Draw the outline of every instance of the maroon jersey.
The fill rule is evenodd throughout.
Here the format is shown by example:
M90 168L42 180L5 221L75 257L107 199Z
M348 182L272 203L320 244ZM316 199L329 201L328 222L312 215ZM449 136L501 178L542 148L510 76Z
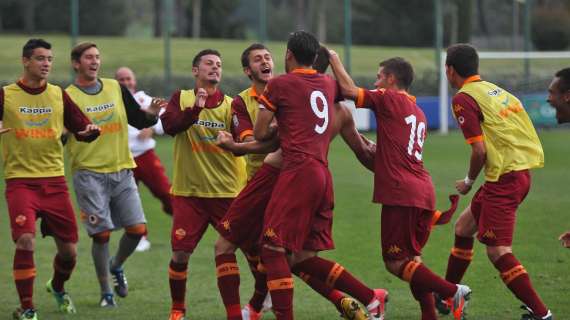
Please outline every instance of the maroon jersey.
M295 69L291 73L280 76L269 81L264 93L260 98L260 104L269 110L274 112L277 120L280 140L283 153L283 169L302 163L308 156L328 166L327 159L328 149L331 138L334 110L334 103L340 100L340 93L336 81L326 75L318 74L316 70L302 69Z
M452 109L455 117L461 129L468 144L483 140L483 134L481 124L483 121L483 115L476 101L471 97L465 93L459 93L453 97L452 104Z
M238 94L232 101L231 108L232 106L232 115L231 132L233 137L235 141L239 142L243 142L246 137L253 135L253 123L244 101Z
M430 210L435 210L435 193L431 177L423 165L422 157L423 145L426 137L427 123L425 115L421 109L416 105L415 98L404 92L384 89L369 91L360 88L356 106L370 108L375 113L377 124L377 145L375 159L374 192L373 201L384 205L415 207Z

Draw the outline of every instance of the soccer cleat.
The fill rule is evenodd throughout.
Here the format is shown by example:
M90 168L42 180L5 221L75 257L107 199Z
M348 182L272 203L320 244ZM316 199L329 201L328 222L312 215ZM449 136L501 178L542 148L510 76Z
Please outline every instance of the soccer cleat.
M23 310L19 308L17 310L13 312L13 320L37 320L39 319L37 315L37 313L35 309L29 309Z
M547 315L546 315L543 317L536 316L532 310L528 307L524 305L520 307L528 313L522 315L521 320L553 320L553 318L552 314L550 310L548 310Z
M341 310L341 318L349 320L368 320L368 314L362 306L354 299L350 297L345 297L340 300Z
M125 298L128 294L128 286L126 276L125 276L123 268L121 267L114 269L111 268L113 260L113 257L109 262L110 268L110 272L113 279L115 293L120 297Z
M255 311L251 305L249 304L247 304L241 311L243 320L258 320L262 318L263 310L259 312Z
M435 306L439 314L443 315L447 315L451 312L449 304L436 293L434 293Z
M47 292L51 293L54 297L58 306L59 310L64 313L70 314L74 314L76 313L76 309L68 293L64 291L65 292L56 292L53 288L52 284L52 280L49 280L46 284L46 286Z
M114 295L111 293L105 293L107 294L102 294L99 305L100 305L100 307L108 308L112 308L117 306L117 305L114 299Z
M272 310L272 302L270 293L267 293L267 294L263 302L261 312L264 313Z
M386 304L388 301L388 291L384 289L374 289L375 296L373 300L367 307L369 313L368 318L370 320L384 320L386 311Z
M456 320L465 320L465 311L472 292L468 286L458 284L456 293L453 297L449 298L447 302L450 307L450 311Z
M149 240L148 240L146 236L143 236L140 240L135 250L135 251L140 252L142 252L150 250L151 244Z
M169 320L186 320L184 311L178 310L176 310L172 309L169 318Z

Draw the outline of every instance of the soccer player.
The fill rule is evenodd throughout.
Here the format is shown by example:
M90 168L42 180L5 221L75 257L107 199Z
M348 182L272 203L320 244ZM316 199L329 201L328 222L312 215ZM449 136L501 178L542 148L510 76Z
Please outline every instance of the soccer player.
M261 260L267 271L267 282L277 319L293 319L293 281L290 267L322 281L340 291L350 293L359 300L365 302L373 319L383 319L386 291L367 288L337 263L316 256L316 252L334 248L331 234L333 201L332 178L328 169L327 155L332 133L332 124L334 120L334 104L340 97L336 83L332 78L318 73L312 66L320 46L314 36L306 32L298 31L290 35L285 58L286 74L270 80L263 95L259 98L261 103L254 129L254 138L259 141L271 139L278 131L282 153L282 166L265 213L263 229L263 246L261 250ZM275 118L278 126L271 125Z
M252 96L252 92L262 92L272 75L273 61L270 52L262 44L253 44L242 53L242 64L245 72L252 81L252 87L244 91L234 99L232 105L234 116L232 130L233 136L226 132L219 132L218 137L218 145L237 154L248 154L249 159L266 159L260 169L255 169L253 177L234 201L218 227L221 235L216 243L216 264L231 263L235 266L236 272L218 277L218 285L230 320L233 315L231 310L239 306L239 274L234 253L239 246L245 253L255 278L255 293L242 311L241 317L248 320L261 318L261 312L267 289L265 273L258 271L259 255L258 242L261 236L263 216L272 191L280 171L282 159L280 150L265 156L265 152L275 149L276 142L261 143L253 139L253 127L259 108L258 95ZM340 113L333 124L334 136L342 127L342 136L359 158L368 163L372 163L373 155L372 146L356 131L350 111L344 107L335 105ZM294 268L294 273L302 278L316 291L330 300L347 319L358 319L352 315L359 311L359 305L353 299L326 285L321 281L307 274L302 274ZM322 74L328 65L328 49L321 47L327 55L318 60L325 62L324 66L315 66ZM365 315L365 311L360 311L361 317Z
M473 255L474 234L485 245L488 257L498 271L503 282L526 306L528 313L521 319L552 319L552 315L536 293L531 283L528 273L512 252L513 235L516 218L516 210L529 191L531 182L530 169L543 167L544 157L540 141L529 117L521 103L516 97L505 90L491 83L482 80L478 72L478 55L475 48L467 44L456 44L447 48L446 73L449 84L458 90L452 101L452 110L467 142L471 147L471 153L469 169L465 178L454 183L458 192L465 195L470 191L480 171L484 168L485 182L474 195L470 205L464 211L458 219L455 226L455 242L449 258L446 276L447 281L455 283L460 282L468 267Z
M565 123L570 122L570 68L566 68L557 72L548 89L549 94L548 99L549 104L556 110L556 116L559 123ZM560 235L559 239L564 247L570 248L570 230Z
M169 267L169 277L172 306L169 320L184 319L186 310L185 299L188 262L190 256L201 239L209 224L216 226L228 209L231 203L245 184L246 179L245 162L242 157L235 157L231 152L225 151L215 145L217 133L222 130L230 128L232 119L231 110L232 99L224 95L219 88L222 72L222 61L219 51L206 49L199 52L192 60L192 73L195 79L195 89L177 91L172 95L165 113L161 117L165 132L175 137L174 148L174 173L172 190L173 198L173 223L171 236L172 256ZM235 272L230 265L227 269L218 268L218 276L223 272Z
M146 185L153 195L161 201L163 211L171 216L172 213L170 189L171 185L164 168L159 158L154 151L157 142L152 138L153 134L163 135L164 133L160 119L156 124L150 128L144 128L140 130L130 125L128 127L129 148L134 158L137 167L133 169L133 174L136 182L142 181L143 184ZM115 74L115 79L122 85L128 89L144 110L149 107L153 99L143 91L137 91L137 81L134 73L129 67L120 67ZM141 239L135 251L145 251L150 249L151 244L146 235L141 238ZM161 114L164 110L165 109L161 109Z
M0 119L3 123L2 135L1 139L4 171L6 182L6 199L8 207L12 237L16 247L13 265L13 274L21 306L14 314L14 319L39 319L33 304L33 288L36 271L33 256L35 247L36 219L41 218L41 230L43 235L53 236L57 249L57 253L53 261L54 273L46 288L55 297L59 310L64 313L75 313L76 309L70 297L64 288L64 284L70 277L76 263L76 244L78 240L77 226L64 175L63 148L61 138L64 127L73 134L78 141L91 142L99 136L99 128L90 122L61 88L47 82L53 59L51 44L41 39L31 39L24 45L22 53L23 75L17 82L0 88Z
M377 144L375 160L374 191L373 201L382 204L381 219L381 241L383 258L388 271L410 284L411 292L420 305L423 319L436 319L435 308L432 292L436 292L451 301L456 320L462 318L465 305L470 296L471 290L466 286L453 284L437 276L421 262L421 250L427 242L433 224L435 208L435 192L431 177L423 165L422 152L427 133L427 122L424 114L408 91L413 79L413 69L409 62L398 57L380 62L375 84L376 90L366 90L355 86L353 81L346 72L337 54L331 50L331 65L345 97L355 100L356 107L369 108L375 113L377 121Z
M123 268L123 264L135 249L140 239L146 232L146 222L136 184L131 170L135 165L128 144L128 124L140 129L155 125L162 102L154 99L148 109L142 110L127 88L123 87L114 79L99 78L98 73L101 64L100 53L95 43L83 42L74 47L71 52L71 63L76 75L74 83L67 87L66 91L78 105L86 116L101 127L101 136L94 144L79 144L72 136L66 145L70 157L75 191L83 222L88 234L92 239L92 256L101 292L100 307L112 307L116 305L109 281L109 272L113 278L115 292L121 297L127 297L128 287ZM109 242L111 231L121 228L125 229L114 258L109 259Z

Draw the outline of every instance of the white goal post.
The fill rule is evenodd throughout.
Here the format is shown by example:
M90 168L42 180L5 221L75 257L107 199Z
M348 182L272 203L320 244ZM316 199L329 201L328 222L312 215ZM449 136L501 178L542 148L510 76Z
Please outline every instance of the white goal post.
M517 59L521 60L526 59L569 59L567 65L561 65L560 69L570 66L570 51L564 51L540 52L536 51L520 52L495 52L490 51L486 52L478 52L480 60L493 60L508 59L512 60ZM446 52L440 52L439 95L439 108L440 126L439 130L441 134L447 134L449 129L449 125L448 121L449 117L449 89L445 71Z

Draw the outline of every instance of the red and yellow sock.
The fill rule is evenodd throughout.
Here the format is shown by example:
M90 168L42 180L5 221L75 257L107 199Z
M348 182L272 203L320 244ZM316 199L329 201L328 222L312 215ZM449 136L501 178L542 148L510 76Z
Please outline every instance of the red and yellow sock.
M33 301L33 286L36 274L36 270L33 258L33 251L16 249L13 265L13 274L22 310L34 308Z
M222 254L215 257L217 281L218 287L225 307L228 320L242 320L239 291L240 279L239 268L235 254L231 254Z
M273 306L273 311L277 320L289 320L293 319L293 292L294 284L285 253L273 250L264 247L262 250L261 258L267 271L267 286L271 295Z
M441 297L445 299L453 296L457 290L457 286L456 285L441 278L421 263L413 261L409 261L403 265L400 274L400 278L416 288L426 290L426 291L438 293Z
M70 277L75 267L76 263L76 258L74 257L70 260L66 260L62 259L58 253L54 258L53 264L54 272L52 280L52 288L57 292L64 292L64 284Z
M188 263L177 263L171 260L169 267L169 280L170 290L172 302L172 309L181 311L185 313L185 299L186 287L187 271Z
M445 279L450 282L457 284L460 283L473 258L474 251L473 253L474 237L462 237L455 234L455 241L454 246L451 251L448 261L448 265Z
M260 262L260 257L255 255L246 254L246 255L251 272L254 278L254 292L252 296L249 301L249 305L257 312L260 312L263 306L263 303L268 293L267 282L267 277L265 273L258 270L258 266Z

